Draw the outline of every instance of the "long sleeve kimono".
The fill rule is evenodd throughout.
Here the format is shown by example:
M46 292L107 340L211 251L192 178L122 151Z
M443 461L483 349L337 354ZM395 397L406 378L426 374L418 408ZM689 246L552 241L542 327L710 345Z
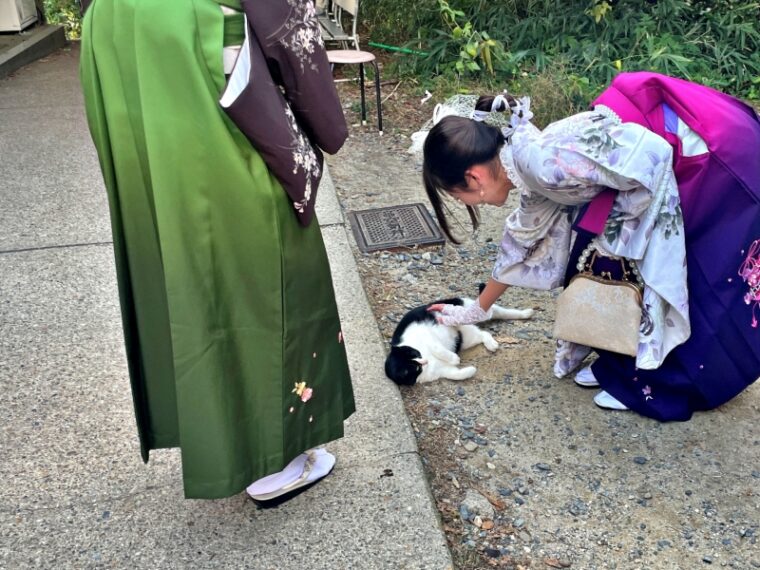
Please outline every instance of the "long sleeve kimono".
M251 0L241 2L245 17L245 39L228 85L219 102L261 155L290 198L300 223L308 226L313 216L316 195L323 168L322 149L332 154L338 151L348 136L347 126L333 82L331 67L327 59L313 2L301 0ZM235 4L220 0L220 4Z
M679 205L678 187L672 170L672 149L664 139L634 123L623 124L611 111L598 110L579 114L553 124L541 132L529 123L520 124L503 153L505 161L521 192L519 208L508 216L498 258L492 278L503 283L541 289L560 287L566 272L571 242L571 226L581 205L586 204L607 187L618 191L599 246L610 254L636 260L645 284L643 298L644 316L651 324L640 331L637 367L645 369L657 368L671 350L686 340L690 334L683 220ZM561 377L577 364L577 357L586 354L567 343L562 343L558 355L556 371ZM566 358L569 351L576 355L575 359Z
M636 358L599 350L591 369L602 388L631 409L662 421L689 419L694 411L712 409L730 400L760 377L760 331L755 314L760 302L760 119L750 107L735 99L703 86L656 74L643 72L620 74L595 103L594 110L557 122L540 132L529 124L518 125L502 158L521 192L519 209L509 215L493 277L502 283L545 289L557 287L576 270L578 248L570 245L582 237L571 228L580 208L606 187L617 191L612 211L597 242L602 251L636 260L645 284L638 352ZM576 368L592 349L560 341L555 358L555 373L561 377Z

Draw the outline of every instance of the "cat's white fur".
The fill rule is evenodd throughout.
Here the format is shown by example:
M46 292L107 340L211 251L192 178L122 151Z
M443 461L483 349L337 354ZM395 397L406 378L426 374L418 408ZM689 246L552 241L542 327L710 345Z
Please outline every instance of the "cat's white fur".
M488 351L493 352L500 346L489 332L482 330L475 325L450 326L425 322L416 322L409 325L402 335L399 346L411 346L420 352L421 357L418 361L424 366L417 379L418 383L430 382L443 378L453 380L463 380L473 377L477 371L476 367L470 365L459 368L460 356L454 351L458 331L463 335L460 350L465 350L482 343ZM533 309L509 309L494 304L492 320L529 319L533 314ZM472 304L474 300L464 298L463 302L465 306Z

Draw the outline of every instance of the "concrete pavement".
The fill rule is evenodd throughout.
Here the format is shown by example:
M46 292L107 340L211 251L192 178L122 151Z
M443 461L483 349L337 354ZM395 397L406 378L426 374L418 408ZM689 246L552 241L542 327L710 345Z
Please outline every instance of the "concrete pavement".
M183 568L442 569L451 567L451 560L425 478L415 440L396 387L383 376L384 347L359 279L345 225L329 176L325 178L317 206L332 269L355 387L358 411L349 421L344 439L327 447L339 457L336 469L323 483L276 509L260 510L243 494L220 501L192 501L183 499L178 450L152 451L150 464L144 466L140 458L123 346L106 198L96 156L87 131L77 72L78 52L75 46L31 65L0 83L0 431L0 568ZM394 471L392 477L379 477L387 469Z

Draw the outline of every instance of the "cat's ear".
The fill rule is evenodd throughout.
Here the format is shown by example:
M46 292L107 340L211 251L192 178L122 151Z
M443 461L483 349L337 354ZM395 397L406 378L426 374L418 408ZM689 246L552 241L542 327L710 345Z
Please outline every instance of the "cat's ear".
M422 366L426 366L428 363L429 362L425 359L419 358L414 358L413 360Z

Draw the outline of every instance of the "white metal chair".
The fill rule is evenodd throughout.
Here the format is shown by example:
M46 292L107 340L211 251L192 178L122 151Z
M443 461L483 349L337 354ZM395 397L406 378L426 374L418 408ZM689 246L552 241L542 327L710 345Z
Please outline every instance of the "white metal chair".
M319 21L323 39L326 44L335 43L340 43L342 48L347 49L352 43L354 49L359 49L359 41L357 32L358 12L358 0L328 0L324 14L319 17ZM350 33L343 28L343 20L344 12L350 16L351 20L351 28Z
M364 68L365 64L373 65L374 71L377 110L378 116L378 129L381 135L383 133L379 66L373 53L360 49L357 28L359 0L332 0L331 6L327 13L327 17L320 17L323 38L326 43L337 42L341 44L344 49L327 49L328 61L333 64L359 65L359 77L361 96L361 111L362 125L366 125L365 77ZM344 12L351 17L351 32L347 34L342 25L342 19ZM347 49L349 43L353 43L354 49Z

